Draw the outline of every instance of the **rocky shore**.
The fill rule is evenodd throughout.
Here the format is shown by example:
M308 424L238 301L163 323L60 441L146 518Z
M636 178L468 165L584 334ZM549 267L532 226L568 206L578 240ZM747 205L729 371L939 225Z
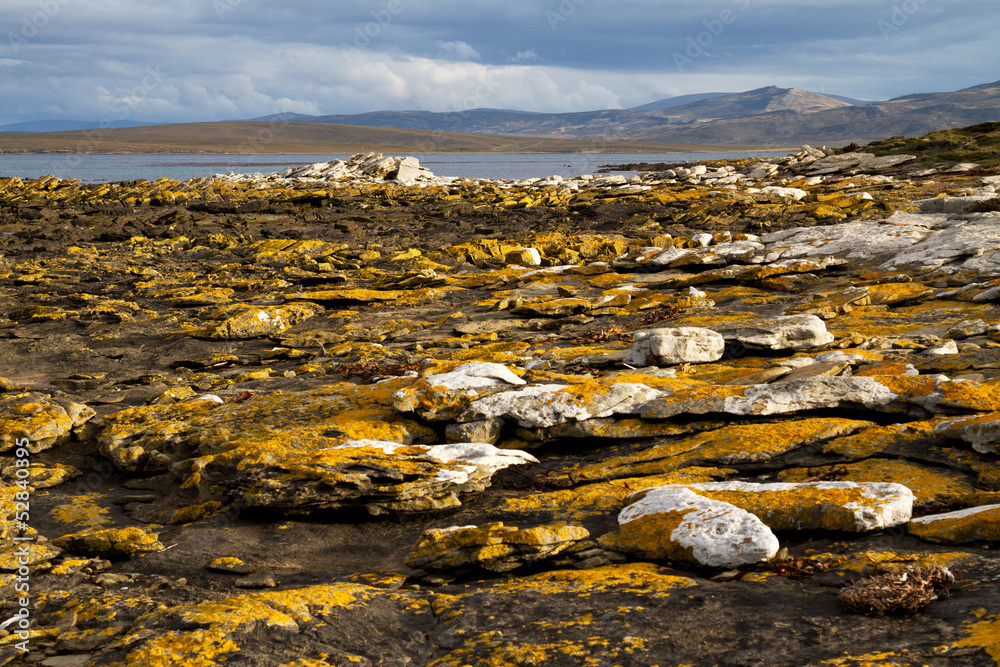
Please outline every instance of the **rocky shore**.
M0 182L0 665L94 666L243 665L314 667L325 665L990 665L1000 663L1000 562L992 552L1000 538L1000 175L969 162L908 166L914 158L805 148L785 158L676 166L639 174L487 181L434 176L414 159L371 154L269 174L87 185L54 177Z

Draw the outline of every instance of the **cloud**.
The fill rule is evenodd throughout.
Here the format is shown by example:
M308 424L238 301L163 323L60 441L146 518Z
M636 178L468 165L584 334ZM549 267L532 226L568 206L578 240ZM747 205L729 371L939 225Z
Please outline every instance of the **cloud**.
M458 60L476 60L480 58L480 54L470 45L463 41L456 41L446 42L438 41L437 45L440 51L447 57L451 57Z
M946 0L872 3L868 0L814 0L805 13L799 0L524 0L520 2L440 0L434 3L403 0L275 3L264 0L173 0L170 4L117 0L5 0L0 6L0 22L9 32L0 34L0 124L51 116L99 119L127 114L133 120L188 121L248 118L284 111L312 114L350 113L381 109L459 110L475 107L516 108L535 111L574 111L635 106L667 96L701 92L738 91L770 85L804 88L866 99L883 99L914 92L950 90L995 80L995 45L1000 39L1000 4L994 0ZM700 40L709 44L681 72L672 57ZM546 12L557 12L562 19L553 29ZM159 81L149 81L150 71L163 73Z

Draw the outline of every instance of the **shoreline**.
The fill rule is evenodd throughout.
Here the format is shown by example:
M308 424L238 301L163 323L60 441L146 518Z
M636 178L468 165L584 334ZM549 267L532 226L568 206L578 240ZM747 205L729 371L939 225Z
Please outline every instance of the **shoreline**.
M30 538L31 650L105 664L272 662L276 664L575 664L582 655L606 664L860 664L891 649L904 664L980 664L995 645L998 559L981 545L999 541L1000 457L993 434L1000 409L1000 250L997 170L929 166L899 157L802 150L781 158L689 165L640 175L496 180L434 176L411 158L364 155L267 174L85 185L56 177L0 179L0 458L30 451L31 521L0 512L0 552ZM839 601L849 584L871 574L933 583L922 599L888 581ZM15 634L0 633L0 664L20 665ZM17 474L0 465L0 498L13 503ZM16 585L16 575L0 573L0 591Z

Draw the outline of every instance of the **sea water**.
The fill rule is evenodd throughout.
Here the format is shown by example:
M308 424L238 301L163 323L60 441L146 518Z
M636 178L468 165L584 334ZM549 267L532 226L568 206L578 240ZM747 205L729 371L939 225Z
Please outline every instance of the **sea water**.
M75 178L87 183L126 181L141 179L153 181L163 177L182 180L228 172L243 173L269 173L292 167L349 157L341 154L205 155L163 154L108 155L102 154L0 154L0 177L36 178L49 174L62 178ZM414 154L424 166L438 176L490 179L522 179L555 175L570 177L596 173L602 165L645 162L650 163L682 163L721 159L784 155L784 151L760 151L721 153L644 153L486 154Z

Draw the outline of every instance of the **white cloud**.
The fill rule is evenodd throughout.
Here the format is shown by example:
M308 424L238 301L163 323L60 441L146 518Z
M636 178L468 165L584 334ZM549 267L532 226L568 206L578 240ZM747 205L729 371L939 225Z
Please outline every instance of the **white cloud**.
M536 111L576 111L635 106L673 95L702 92L739 91L770 85L805 88L875 100L915 92L956 89L996 79L994 46L1000 34L1000 4L994 0L935 0L924 4L886 38L877 25L893 12L889 4L858 0L821 0L810 13L791 11L792 0L752 0L743 11L735 0L684 2L590 0L579 4L553 32L544 15L559 3L548 0L419 3L403 0L397 13L385 14L386 2L302 0L288 5L260 0L224 0L232 9L219 17L208 0L177 0L164 4L118 0L54 0L44 6L57 7L16 50L0 43L0 124L49 116L61 109L65 117L103 119L127 112L133 120L193 121L247 118L285 111L313 114L353 113L381 109L459 110L476 107L512 108ZM690 37L710 29L722 10L735 7L736 18L712 42L707 54L679 72L671 56ZM0 23L16 33L43 5L37 0L5 0L0 5ZM351 48L358 30L368 31L360 48ZM163 79L149 86L149 68L163 73Z
M437 45L440 51L447 57L452 57L459 60L477 60L481 57L479 52L466 42L462 41L454 41L448 42L438 41Z
M509 62L522 62L526 61L535 60L538 58L537 52L533 49L530 50L520 51L513 57L509 58Z

